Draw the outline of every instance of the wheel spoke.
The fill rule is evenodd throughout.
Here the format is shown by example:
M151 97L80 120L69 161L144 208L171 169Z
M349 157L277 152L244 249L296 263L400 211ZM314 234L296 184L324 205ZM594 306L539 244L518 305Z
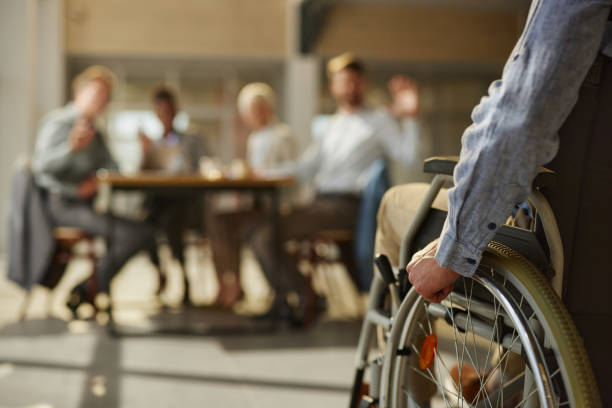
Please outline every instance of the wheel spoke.
M414 367L410 366L409 368L416 373L426 379L434 383L439 389L443 391L442 393L444 396L446 391L447 392L455 397L460 398L459 395L454 392L450 390L449 390L436 380L435 379L431 373L430 370L427 370L429 376L424 374L423 371ZM447 401L447 406L449 406L448 402Z
M508 356L517 340L521 337L517 336L512 340L510 345L499 361L493 369L491 373L489 373L485 382L480 384L482 385L481 386L477 396L482 392L485 386L488 382L495 371L500 365ZM535 313L530 317L530 319L533 317Z
M494 316L494 320L493 331L490 339L486 357L484 367L487 368L489 364L489 358L491 353L491 349L493 345L493 341L495 336L498 323L499 319L499 309L501 308L501 304L498 303L494 297L493 302L494 302L493 306L495 311ZM483 384L481 376L480 371L477 372L479 380L481 383L481 388L486 391L482 394L486 397L489 404L492 408L492 403L486 390L486 385L499 365L499 362L495 369L487 376L485 370L483 373L484 376L488 378L486 380Z
M447 389L442 385L441 381L442 381L440 370L438 364L438 381L433 381L441 388L441 392L446 402L445 392L443 391ZM419 354L417 347L413 344L411 344L412 348L418 356ZM434 351L434 355L438 357L439 360L440 358L438 354L437 351ZM433 379L433 375L428 367L427 370L432 377L432 381ZM444 366L446 369L449 376L450 376L450 372L448 370L444 364Z
M432 406L451 408L477 407L482 408L506 407L523 408L537 402L540 389L533 384L550 384L553 379L552 397L546 396L554 407L569 407L571 403L563 389L571 391L564 382L565 374L561 366L563 356L555 353L545 356L558 359L546 367L546 372L534 372L535 377L529 377L531 364L524 354L531 355L521 340L532 333L522 325L538 316L547 316L543 307L548 305L526 289L525 283L505 270L487 270L480 268L478 276L473 279L465 278L461 290L458 286L440 306L422 301L413 305L412 322L403 342L406 348L412 349L417 357L421 354L415 343L421 343L421 336L439 335L441 341L435 349L427 368L421 370L416 359L410 358L400 365L405 380L396 389L399 403L405 407L412 404L416 407L427 406L430 398ZM548 321L537 320L543 325L531 329L540 329L539 338L555 339L555 331L548 326ZM435 395L429 393L422 396L418 393L420 380L414 373L423 378L429 383L424 389L437 388ZM547 343L542 347L557 352L556 343ZM541 363L543 356L537 354L537 361ZM410 383L417 380L415 387ZM431 366L431 359L436 366ZM452 337L448 331L453 330Z
M459 394L463 396L462 381L461 382L463 367L463 356L465 353L463 348L462 353L461 362L458 366L458 381L457 381L459 389ZM453 338L456 357L459 362L459 357L457 339L457 332L456 327L453 323ZM451 304L451 309L454 309L452 295L452 291L449 297ZM462 397L461 403L462 408L464 404L464 400ZM465 344L465 339L463 339L463 344Z
M517 408L524 404L537 392L537 388L534 386L533 390L529 392L529 394L521 400L518 404L513 407L516 408Z

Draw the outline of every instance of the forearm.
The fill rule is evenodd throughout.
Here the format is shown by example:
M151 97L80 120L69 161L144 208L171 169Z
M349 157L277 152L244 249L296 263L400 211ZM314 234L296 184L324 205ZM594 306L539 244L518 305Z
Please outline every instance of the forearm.
M316 173L320 162L320 148L318 145L314 145L295 161L287 161L272 168L264 169L263 173L270 176L290 176L295 177L303 181L312 179Z
M421 131L421 126L419 122L416 118L395 118L386 112L381 116L380 123L379 136L384 147L386 155L391 158L407 165L412 163L418 155L418 142Z
M596 55L609 11L609 2L559 0L555 1L540 1L506 66L501 80L492 84L489 94L473 112L473 124L463 134L461 157L454 174L455 186L449 193L449 211L436 256L438 263L466 276L473 274L484 249L515 204L525 199L539 167L552 159L556 153L558 143L557 132L574 105L582 82Z
M399 129L401 141L398 145L398 149L392 151L395 153L395 159L405 164L411 164L418 157L419 145L419 141L421 133L421 123L415 118L401 118L399 124Z

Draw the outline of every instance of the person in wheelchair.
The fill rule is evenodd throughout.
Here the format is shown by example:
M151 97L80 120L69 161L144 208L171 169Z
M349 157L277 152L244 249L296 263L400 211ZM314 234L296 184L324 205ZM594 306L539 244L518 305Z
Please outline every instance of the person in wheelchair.
M566 263L564 278L563 299L582 336L601 390L604 406L612 406L612 389L607 386L612 375L612 364L608 341L612 334L611 268L610 233L612 229L612 213L608 209L612 196L611 182L612 118L612 30L609 21L611 1L533 1L526 27L504 68L502 78L492 83L488 93L472 113L473 124L463 133L461 156L454 170L454 187L448 191L448 204L442 198L433 206L449 210L441 235L414 256L406 269L410 283L429 302L440 302L450 294L458 278L474 276L486 247L516 204L525 201L540 166L546 164L557 173L557 184L544 190L559 221ZM391 189L384 198L379 211L377 252L392 255L397 253L403 232L409 223L414 201L425 194L423 187L408 185Z

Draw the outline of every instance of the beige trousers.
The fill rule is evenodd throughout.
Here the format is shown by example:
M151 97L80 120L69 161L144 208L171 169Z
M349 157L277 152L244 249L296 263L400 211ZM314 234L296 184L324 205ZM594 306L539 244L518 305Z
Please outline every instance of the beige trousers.
M419 206L426 194L430 184L420 183L412 183L403 185L396 186L387 191L384 196L380 205L377 217L377 228L375 244L375 254L386 254L392 265L398 266L400 246L403 235L416 213ZM442 189L434 201L432 207L437 209L446 211L448 207L447 202L447 189Z

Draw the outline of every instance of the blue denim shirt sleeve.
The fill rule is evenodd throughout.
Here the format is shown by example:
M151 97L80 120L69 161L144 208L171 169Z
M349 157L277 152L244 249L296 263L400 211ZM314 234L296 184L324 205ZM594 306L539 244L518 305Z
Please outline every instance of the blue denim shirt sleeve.
M465 276L470 276L474 273L483 252L499 225L503 224L515 204L526 199L539 167L549 162L556 155L558 144L557 132L575 104L581 84L596 56L610 9L611 1L577 0L534 0L523 32L504 68L502 78L491 85L488 94L472 112L473 124L463 133L460 160L454 172L455 187L449 191L449 211L439 243L436 259L441 266L450 268Z

